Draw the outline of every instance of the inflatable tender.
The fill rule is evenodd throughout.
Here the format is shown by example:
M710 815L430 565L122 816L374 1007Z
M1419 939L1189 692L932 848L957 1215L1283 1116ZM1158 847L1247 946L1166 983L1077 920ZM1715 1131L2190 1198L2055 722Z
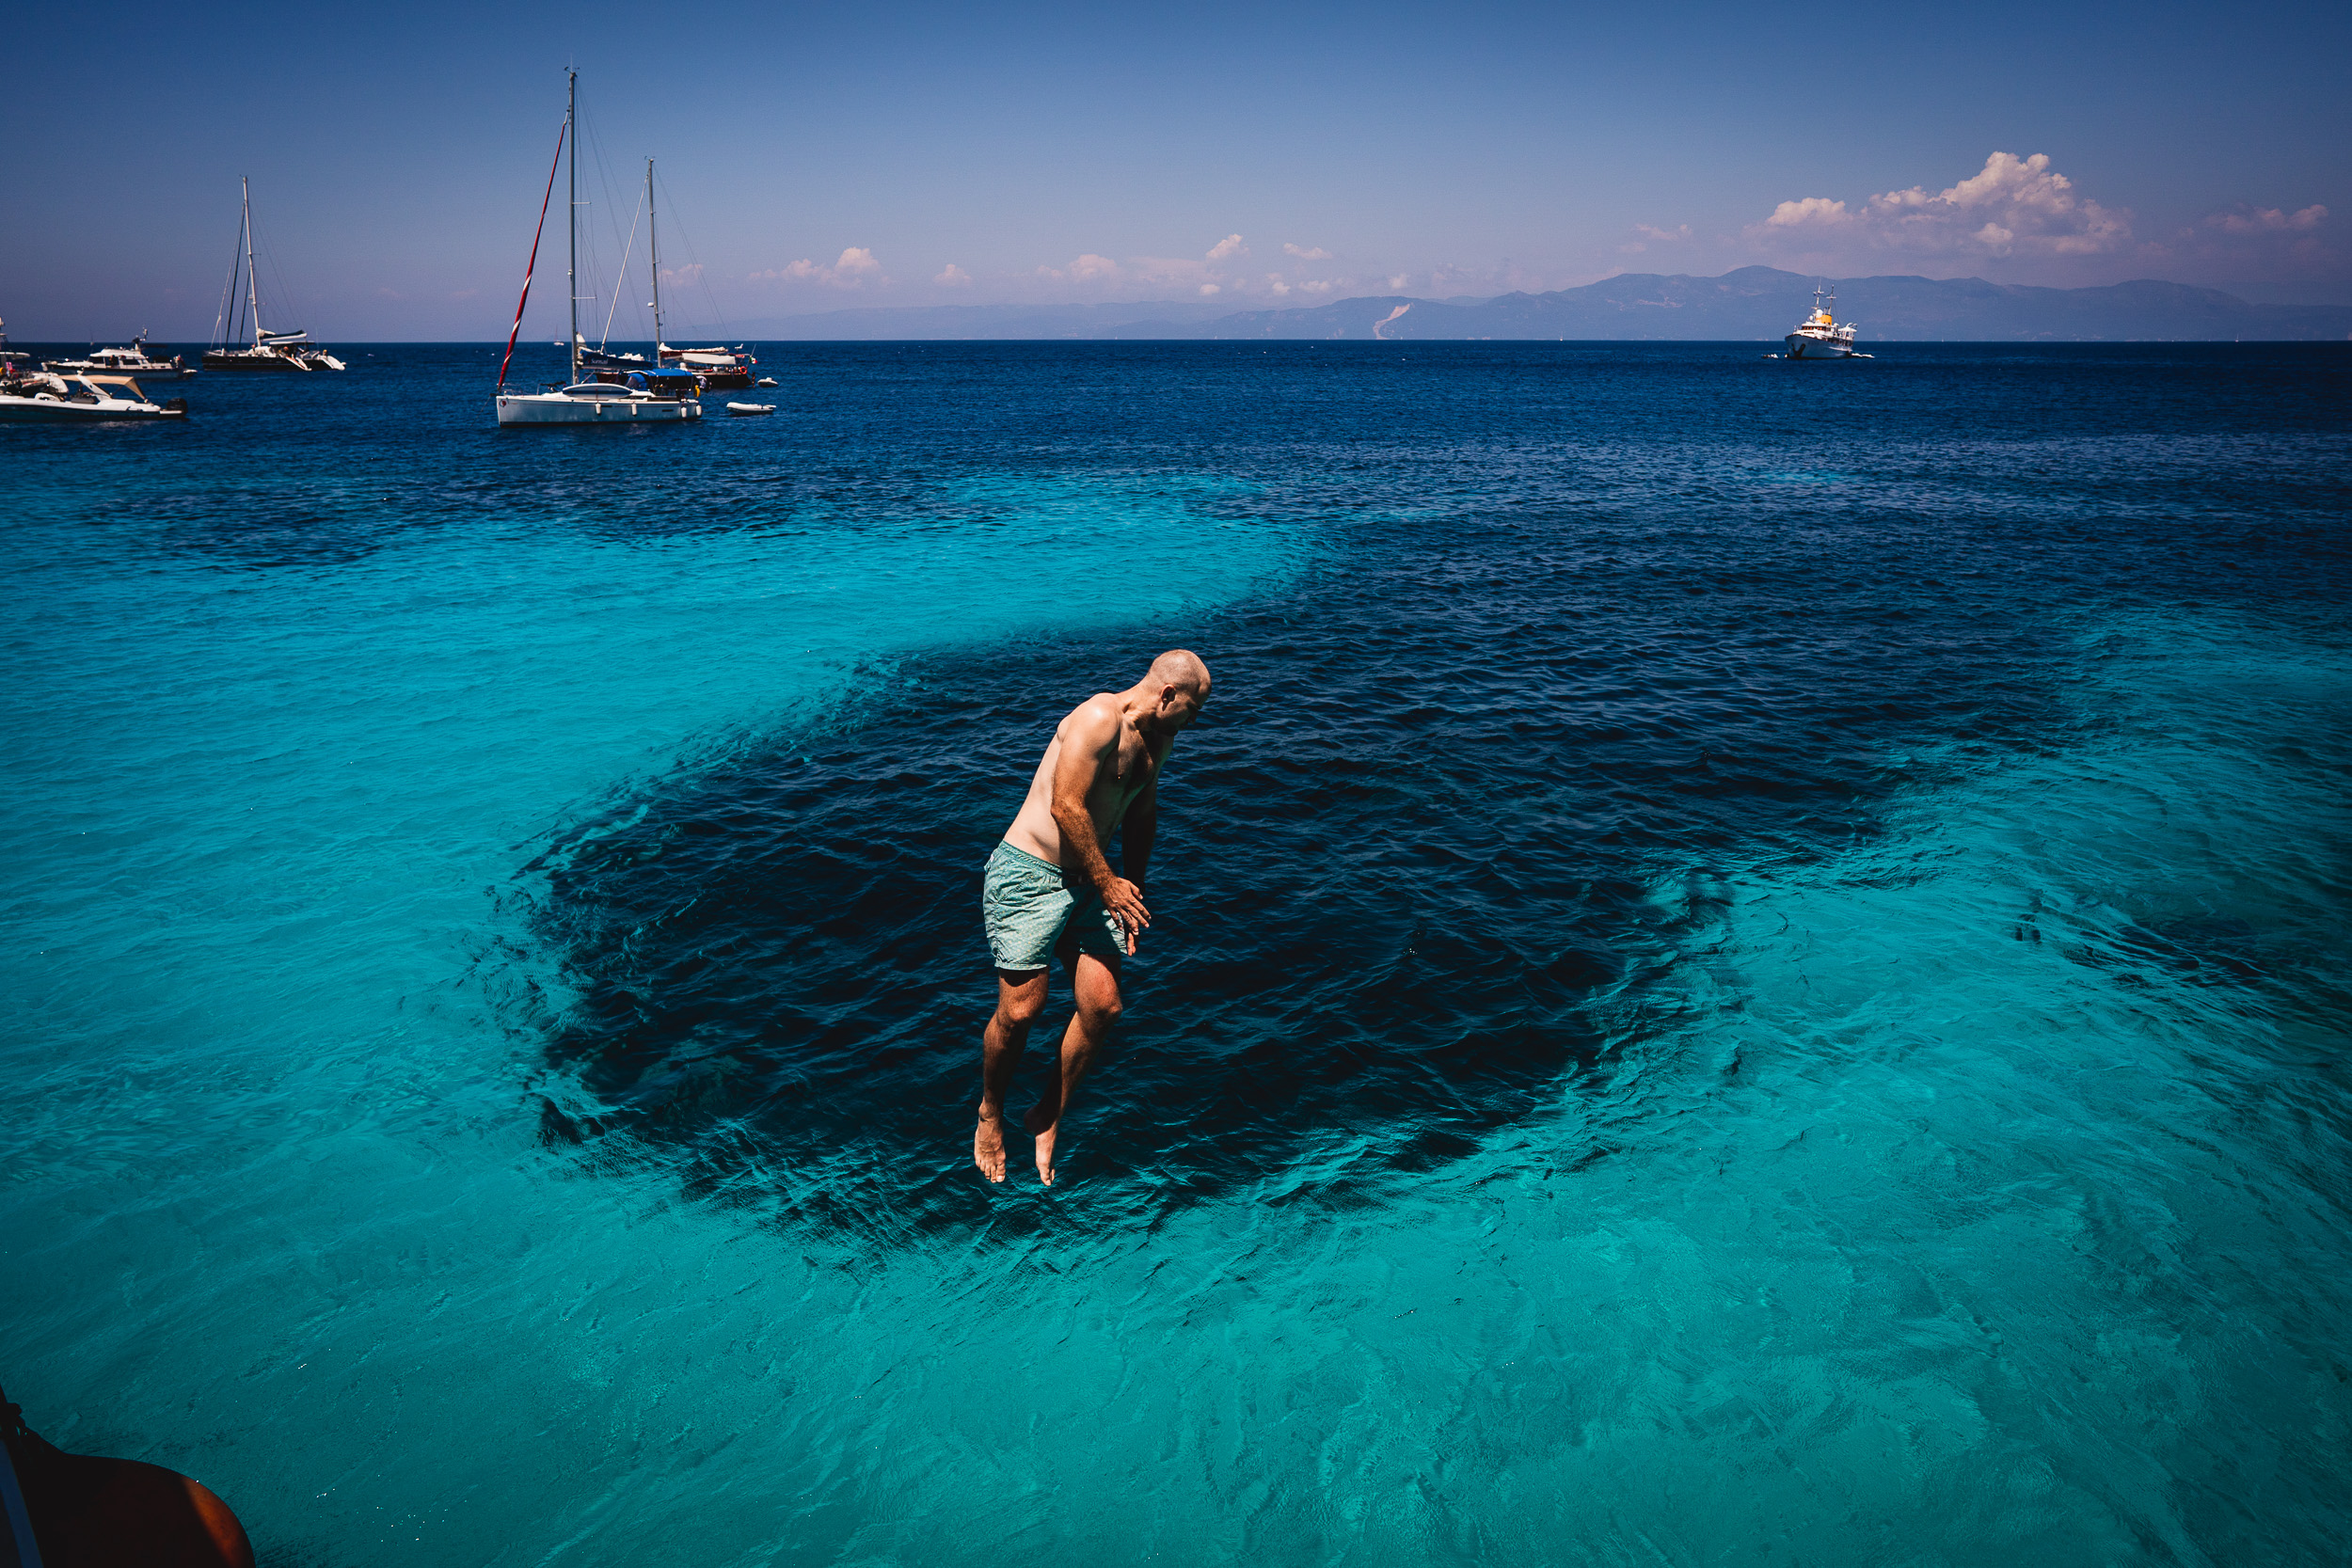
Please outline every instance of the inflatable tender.
M253 1568L254 1555L243 1528L224 1502L201 1483L164 1467L141 1462L63 1453L24 1424L21 1411L0 1393L0 1568Z

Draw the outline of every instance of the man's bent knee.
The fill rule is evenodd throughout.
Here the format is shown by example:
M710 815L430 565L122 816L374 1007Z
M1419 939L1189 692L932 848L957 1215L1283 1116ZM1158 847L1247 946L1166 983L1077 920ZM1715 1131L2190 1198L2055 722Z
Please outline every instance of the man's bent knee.
M1042 1012L1047 1001L1042 971L1021 974L999 971L1003 980L996 1013L999 1021L1010 1027L1025 1028L1032 1024Z

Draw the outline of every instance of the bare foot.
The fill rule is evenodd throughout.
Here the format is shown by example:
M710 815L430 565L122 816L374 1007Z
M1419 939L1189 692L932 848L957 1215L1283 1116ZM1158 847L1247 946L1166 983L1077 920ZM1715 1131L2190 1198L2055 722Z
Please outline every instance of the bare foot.
M1057 1132L1057 1115L1042 1104L1031 1108L1024 1117L1024 1126L1036 1139L1036 1162L1041 1183L1051 1185L1055 1179L1053 1157Z
M1004 1122L1001 1113L993 1116L983 1113L978 1119L974 1145L974 1159L976 1166L993 1182L1001 1182L1005 1178L1007 1162L1003 1137Z

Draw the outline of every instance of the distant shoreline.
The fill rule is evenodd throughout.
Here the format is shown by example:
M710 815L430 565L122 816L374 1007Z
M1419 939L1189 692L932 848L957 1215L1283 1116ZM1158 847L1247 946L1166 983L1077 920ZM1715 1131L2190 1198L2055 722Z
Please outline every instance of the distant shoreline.
M2303 342L2352 341L2352 305L2258 305L2223 291L2151 279L2070 290L1898 275L1829 280L1758 265L1711 277L1627 273L1585 287L1544 293L1437 299L1393 294L1349 297L1322 306L1243 310L1194 302L1151 301L1121 304L880 306L747 320L723 328L678 328L672 341L785 342L1365 341L1769 342L1780 341L1810 309L1817 284L1836 290L1837 319L1859 324L1861 342ZM481 340L334 340L338 341L505 341L502 334Z

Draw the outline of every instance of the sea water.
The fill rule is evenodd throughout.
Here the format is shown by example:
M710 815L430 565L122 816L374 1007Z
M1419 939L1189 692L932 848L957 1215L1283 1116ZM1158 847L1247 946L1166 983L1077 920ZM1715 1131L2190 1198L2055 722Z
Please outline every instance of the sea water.
M193 1472L230 1500L268 1563L2306 1563L2352 1552L2352 1184L2348 1030L2351 351L2323 346L1894 347L1866 364L1785 364L1748 345L808 345L768 352L776 417L671 429L496 430L492 347L377 346L341 376L193 380L185 426L6 430L7 1028L0 1049L0 1380L49 1439ZM1209 659L1216 692L1170 763L1126 1023L1073 1107L1057 1184L983 1182L968 1161L979 1028L993 999L978 874L1059 714L1178 644ZM1012 1105L1027 1104L1068 1003L1059 982Z

